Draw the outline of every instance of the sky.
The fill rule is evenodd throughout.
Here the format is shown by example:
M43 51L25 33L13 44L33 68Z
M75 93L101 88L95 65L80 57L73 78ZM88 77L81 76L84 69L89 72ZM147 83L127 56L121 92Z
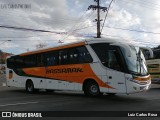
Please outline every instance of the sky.
M35 50L37 45L43 44L47 47L50 47L60 45L59 41L63 41L63 44L82 40L83 39L96 37L96 24L95 20L98 12L92 10L88 10L88 5L96 5L96 1L95 3L94 0L0 0L0 26L12 26L20 28L26 28L30 29L51 31L53 32L38 32L26 30L7 29L7 28L0 27L0 50L14 54L18 54L33 50ZM112 38L117 39L128 42L146 46L151 47L155 47L160 45L160 0L114 0L109 10L106 21L105 21L102 33L102 37ZM111 0L100 0L100 5L104 7L108 7ZM101 25L103 24L106 12L101 11L100 15L102 20ZM19 5L23 7L15 7Z

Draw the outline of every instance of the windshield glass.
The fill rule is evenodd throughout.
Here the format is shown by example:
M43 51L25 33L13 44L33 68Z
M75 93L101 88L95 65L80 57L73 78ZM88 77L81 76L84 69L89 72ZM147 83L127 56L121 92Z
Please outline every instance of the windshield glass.
M124 55L125 57L128 68L128 69L132 74L141 75L147 75L148 73L148 71L146 65L145 59L143 54L139 47L131 46L130 47L131 53L131 57L125 56L127 55Z

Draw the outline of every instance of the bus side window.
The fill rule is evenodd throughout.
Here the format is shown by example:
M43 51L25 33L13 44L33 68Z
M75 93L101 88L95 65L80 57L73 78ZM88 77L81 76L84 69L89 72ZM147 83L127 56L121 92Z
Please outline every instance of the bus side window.
M77 52L76 48L71 48L70 50L69 48L68 56L69 56L68 60L69 58L69 63L71 64L75 64L78 63L78 50Z
M13 57L12 57L8 59L7 60L7 67L11 69L15 67L15 61Z
M16 60L16 67L19 68L23 68L24 66L23 62L24 63L23 57L18 57Z
M92 58L87 49L83 46L77 48L79 52L78 53L78 59L79 63L88 63L92 62Z
M46 53L45 59L46 57L46 65L49 66L53 66L58 64L58 55L56 51L55 52L51 52L47 54Z
M59 63L60 65L71 64L87 63L92 62L92 58L87 50L84 46L79 46L81 47L75 47L67 49L60 50L59 53Z
M40 54L37 54L36 57L37 58L36 61L37 67L41 67L44 66L44 54L43 56L44 53Z
M54 63L55 61L55 57L51 55L49 56L47 56L46 60L47 58L47 66L51 66L56 64Z
M70 64L73 64L86 63L92 62L92 58L87 50L84 46L79 46L81 47L75 47L70 49L69 52L69 58Z
M73 61L74 57L74 49L72 48L71 50L70 48L68 53L69 59L69 63L72 64L74 63L74 59Z
M22 59L24 59L23 62L24 63L23 67L27 67L25 68L30 67L35 67L36 65L36 56L34 55L28 55L30 56L26 56Z
M65 49L60 51L59 52L59 65L63 65L68 64L68 58L67 49Z

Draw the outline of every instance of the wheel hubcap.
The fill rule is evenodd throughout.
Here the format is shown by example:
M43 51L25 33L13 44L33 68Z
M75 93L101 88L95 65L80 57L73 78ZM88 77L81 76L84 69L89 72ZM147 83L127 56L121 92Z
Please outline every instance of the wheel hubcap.
M93 93L97 93L98 91L98 87L95 85L93 85L90 87L90 91Z

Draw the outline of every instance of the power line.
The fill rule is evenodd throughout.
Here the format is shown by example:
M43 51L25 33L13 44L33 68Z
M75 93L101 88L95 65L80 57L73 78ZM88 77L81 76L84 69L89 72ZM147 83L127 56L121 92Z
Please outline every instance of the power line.
M18 30L27 31L40 32L44 32L58 34L67 34L67 32L60 32L52 31L44 30L40 30L28 28L19 27L4 25L0 25L0 28L4 28ZM150 31L137 30L124 28L117 27L107 26L103 26L105 27L115 29L123 30L128 31L132 31L142 33L156 34L160 34L160 33L158 33ZM91 27L95 27L93 26L87 26L82 28L76 29L75 29L71 32L79 31L77 30L85 29Z
M0 28L4 28L18 30L26 31L39 32L44 32L58 34L66 34L66 32L58 32L54 31L42 30L34 29L21 27L12 26L6 25L0 25Z
M54 31L42 30L35 29L20 27L12 26L4 25L0 25L0 28L12 29L17 30L27 31L38 32L50 33L59 34L67 34L67 32L58 32ZM75 29L71 32L77 31L83 29L89 28L90 27L94 27L92 26L87 26L85 27L77 29ZM78 35L78 34L77 33L77 35ZM80 35L80 34L79 33L79 35Z
M63 35L63 39L59 41L62 41L69 36L69 32L77 25L78 21L80 21L86 13L86 12L82 14L77 21L76 24L75 24L68 30L68 34L67 37L64 37Z
M79 26L81 25L81 27L83 23L84 24L83 20L82 22L81 20L86 13L86 11L77 21L77 23L72 26L70 30L69 29L67 33L69 34L67 36L62 39L62 41L65 41L63 40L67 38L75 32L75 31L83 29L90 27L89 26L82 28L78 28L73 30L74 27ZM91 12L89 16L86 17L86 20L88 18L89 19L93 14L93 12ZM79 21L79 22L78 23L78 21ZM80 25L78 25L78 24L79 24ZM92 27L92 26L91 25L91 27Z
M107 26L103 26L105 27L115 29L123 30L127 31L131 31L136 32L143 33L156 34L160 34L160 33L157 33L150 31L137 30L124 28L115 27Z
M108 7L105 17L101 30L101 34L106 20L106 18L107 18L110 7L113 1L114 0L111 0L111 1Z
M93 11L90 13L91 14L87 16L84 23L82 20L78 25L77 23L77 29L80 29L78 27L84 26L82 25L88 22L86 20L88 19L92 16L94 12ZM72 31L74 31L73 29Z
M20 38L18 39L23 38L25 39L26 38L39 37L40 36L41 37L45 37L50 35L36 35L38 36L33 36L19 37L0 37L0 39L9 38ZM92 27L96 27L94 26L87 26L85 27L84 27L76 29L73 30L72 33L74 32L74 34L77 34L77 36L83 36L83 34L80 34L76 33L76 31L77 31L88 28ZM2 39L2 41L3 41L3 40Z
M0 43L0 45L1 45L9 41L12 41L10 40L5 40L4 42Z

